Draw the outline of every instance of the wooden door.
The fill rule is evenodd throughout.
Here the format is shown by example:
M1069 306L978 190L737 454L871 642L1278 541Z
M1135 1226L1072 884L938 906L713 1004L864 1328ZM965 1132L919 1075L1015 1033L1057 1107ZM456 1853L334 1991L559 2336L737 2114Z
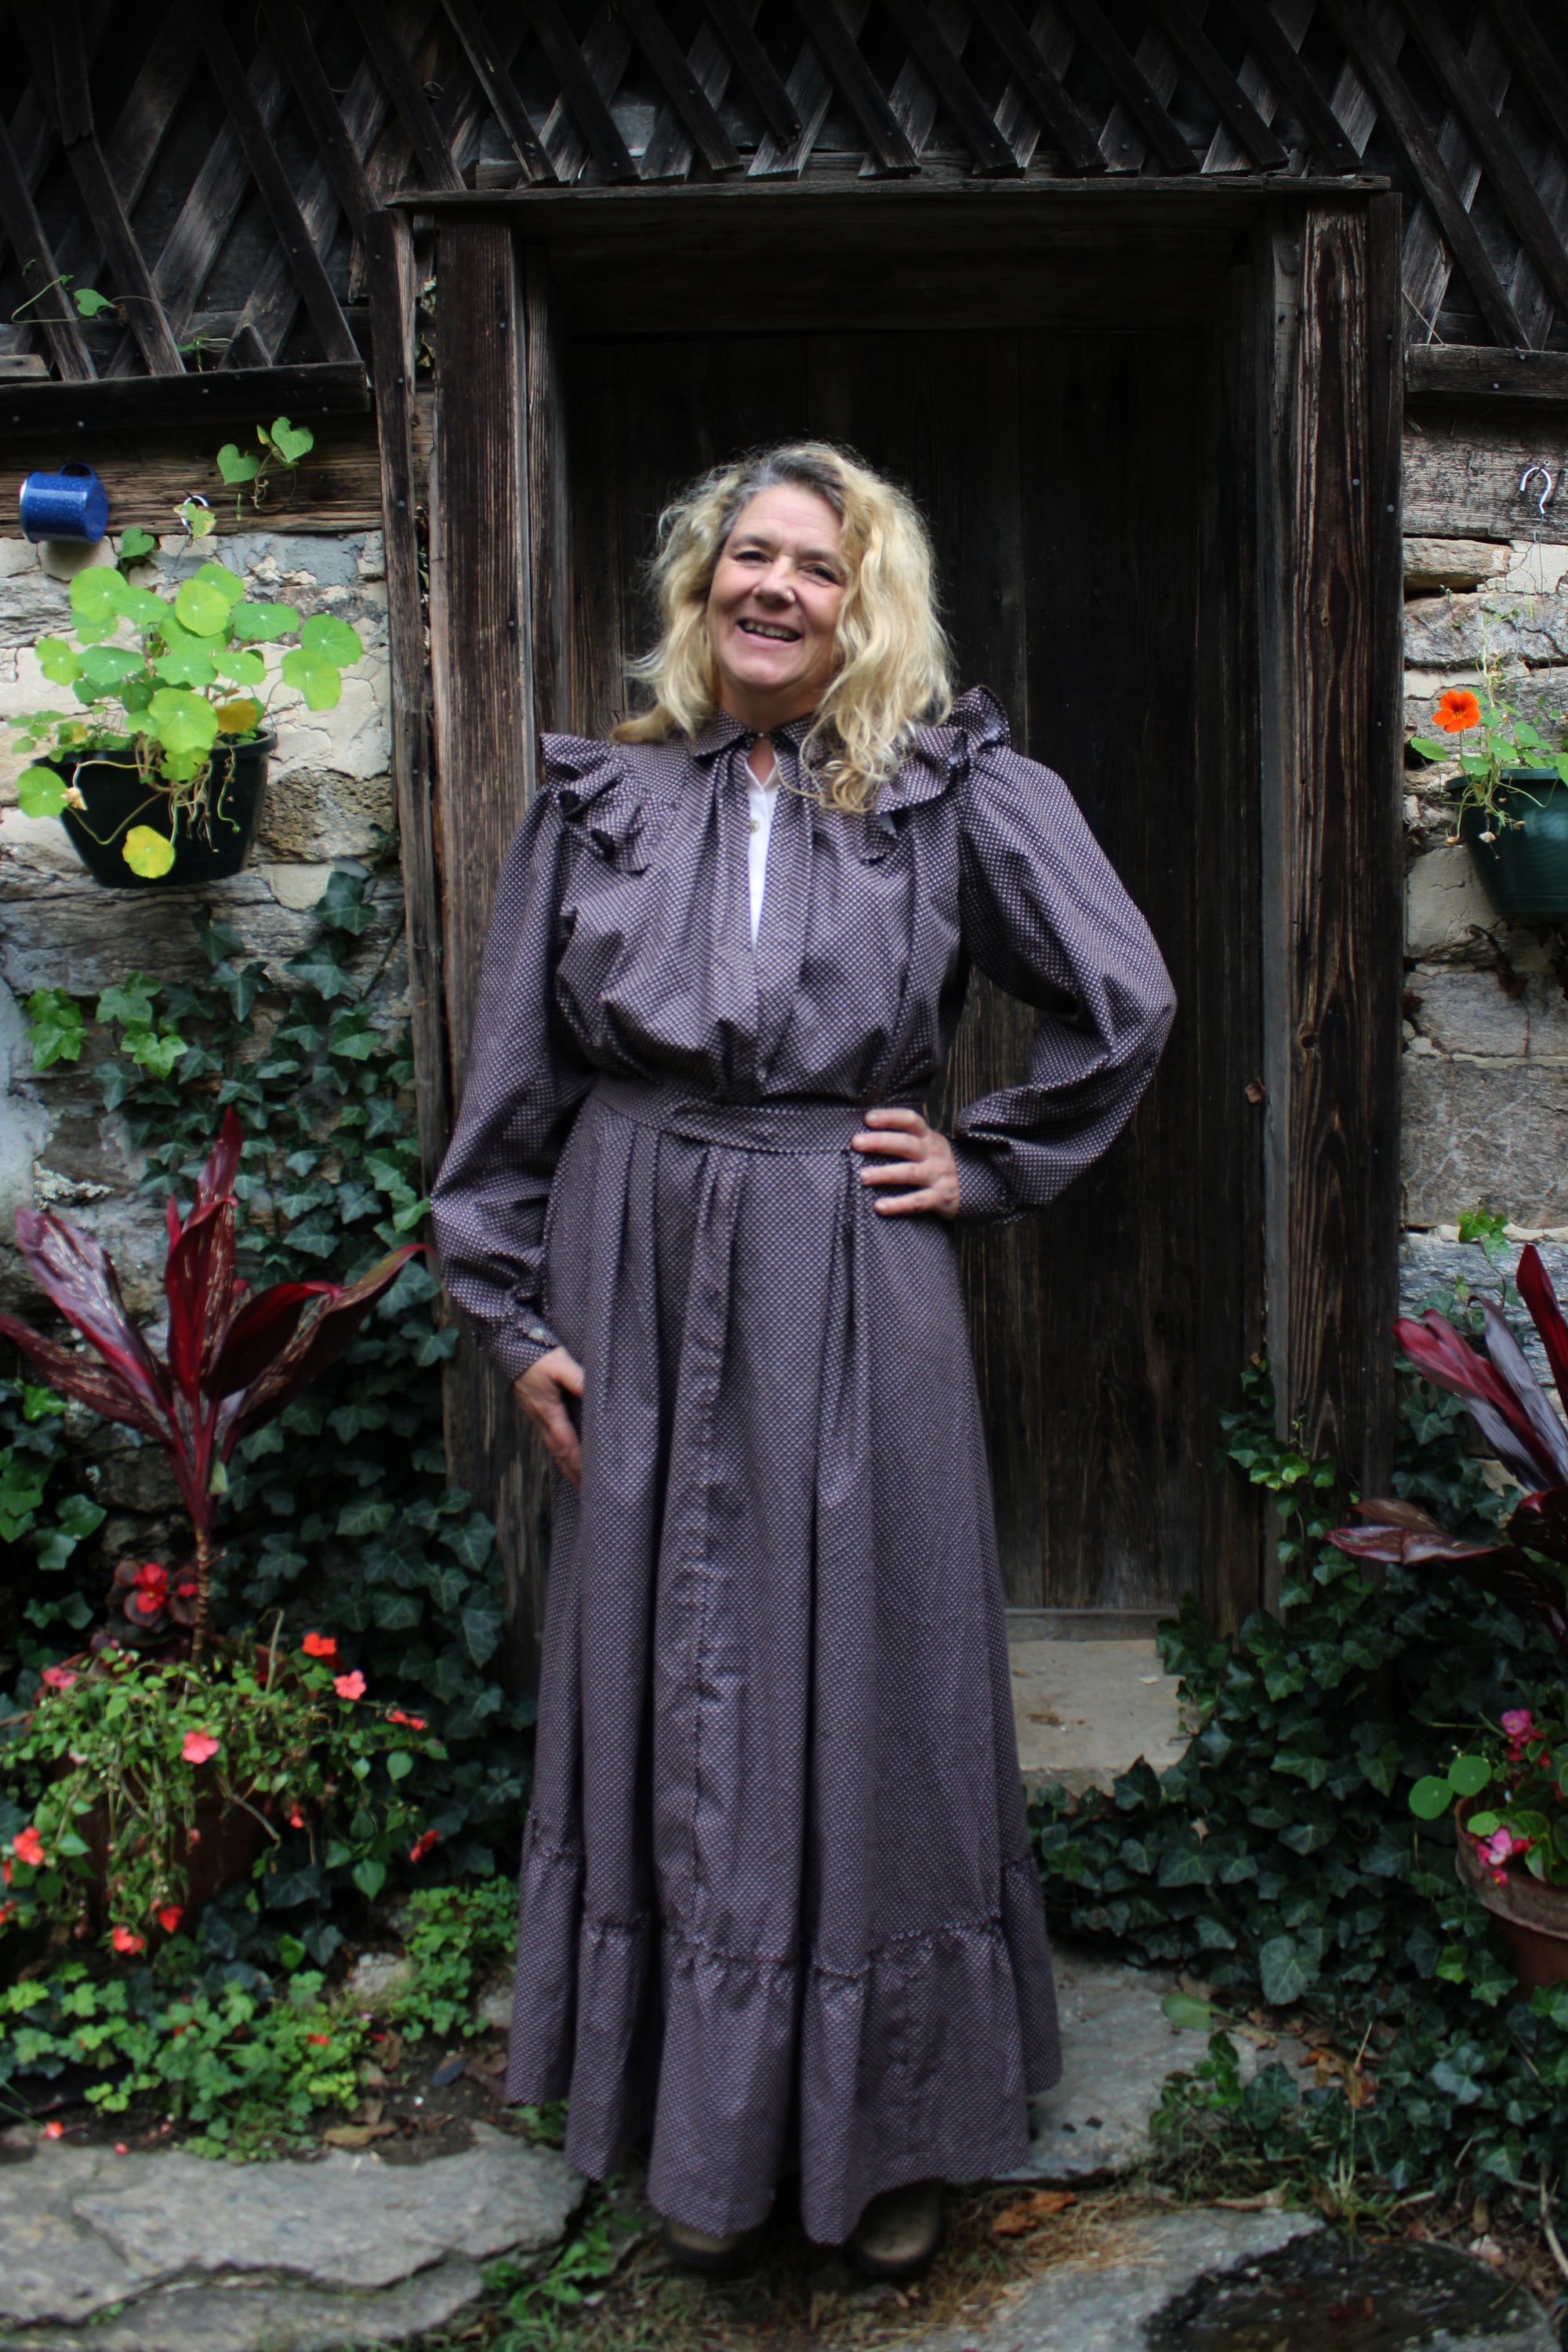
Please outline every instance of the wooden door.
M1222 312L1158 334L1052 330L579 337L565 354L573 535L572 724L598 734L625 706L624 665L653 626L635 586L661 506L683 481L748 446L808 433L844 441L909 486L931 519L961 680L989 683L1007 704L1019 746L1061 771L1152 928L1171 967L1182 1007L1170 1050L1129 1134L1045 1215L1005 1232L964 1234L962 1247L993 1466L1007 1597L1013 1606L1110 1612L1131 1631L1193 1590L1226 1620L1257 1604L1258 1519L1245 1493L1213 1472L1217 1420L1261 1331L1261 1143L1255 1080L1261 1063L1256 968L1258 803L1245 625L1253 541L1247 398ZM1033 1013L976 982L940 1098L942 1110L1013 1077L1026 1053Z

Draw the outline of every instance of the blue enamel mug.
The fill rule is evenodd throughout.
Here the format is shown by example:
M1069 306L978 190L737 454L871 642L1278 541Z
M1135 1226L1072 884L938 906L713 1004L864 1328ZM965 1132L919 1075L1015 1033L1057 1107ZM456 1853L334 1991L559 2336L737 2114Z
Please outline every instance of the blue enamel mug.
M23 480L18 495L24 534L29 541L74 541L97 543L106 535L110 505L104 485L90 466L73 461L64 465L56 472L32 472Z

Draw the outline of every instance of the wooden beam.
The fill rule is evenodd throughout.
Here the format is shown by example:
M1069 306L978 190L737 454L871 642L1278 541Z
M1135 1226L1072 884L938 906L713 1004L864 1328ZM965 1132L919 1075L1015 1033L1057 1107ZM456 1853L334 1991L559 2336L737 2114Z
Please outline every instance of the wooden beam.
M773 134L788 144L799 136L802 125L798 110L752 27L751 16L734 0L703 0L709 16Z
M35 206L4 121L0 120L0 221L10 242L23 284L32 298L21 316L33 320L47 341L61 378L67 383L91 382L97 373L79 325L76 310L59 283L59 268Z
M387 583L392 756L405 908L416 1104L425 1191L431 1190L450 1133L450 1110L441 967L440 914L433 834L429 696L420 557L415 438L416 297L412 226L406 216L374 210L367 216L365 233L377 392L377 426Z
M368 411L372 402L365 370L356 357L354 363L320 362L157 377L96 378L73 383L0 383L0 430L71 434L81 430L249 419L286 413L293 417Z
M919 173L919 158L889 108L876 78L837 10L837 0L794 0L795 7L822 60L827 77L861 127L876 158L885 171L895 174ZM808 109L801 107L803 117L808 117Z
M1242 89L1185 0L1150 0L1151 7L1171 40L1186 59L1209 93L1232 132L1260 168L1268 172L1288 167L1289 154Z
M1559 62L1548 42L1526 13L1521 0L1485 0L1484 12L1496 28L1511 58L1521 85L1542 121L1542 127L1560 142L1568 121L1568 72Z
M1344 172L1360 173L1363 161L1313 78L1274 15L1267 0L1226 0L1282 99L1289 100L1324 161Z
M94 137L95 131L89 68L89 51L79 0L51 0L47 13L57 118L62 141L67 146ZM24 12L16 12L18 23Z
M434 190L451 190L464 185L418 76L387 21L384 0L350 0L373 63L386 89L429 186Z
M1059 6L1089 49L1094 54L1141 131L1170 172L1197 173L1199 162L1097 0L1058 0Z
M1568 353L1508 351L1489 347L1419 344L1407 347L1405 361L1407 396L1439 395L1490 403L1498 398L1568 405Z
M808 40L800 51L786 80L786 89L801 118L801 131L793 142L780 142L771 131L762 141L749 168L748 182L767 179L798 182L823 127L835 94L835 83L820 49ZM868 13L868 0L830 0L852 41L858 38Z
M1523 328L1502 286L1449 173L1401 79L1392 53L1368 20L1358 0L1320 0L1320 5L1376 100L1384 126L1400 148L1489 327L1502 343L1521 347L1526 341Z
M532 183L555 177L539 136L511 79L499 47L472 0L444 0L445 9L486 99L526 178Z
M356 235L363 235L365 223L375 206L363 167L336 98L318 58L307 14L298 0L262 0L273 54L288 75L306 117L318 156L337 197Z
M1347 1486L1377 1492L1392 1468L1398 1213L1402 763L1399 198L1374 198L1368 205L1294 206L1268 241L1259 289L1259 330L1267 338L1260 426L1270 464L1261 525L1265 1083L1269 1344L1280 1423L1310 1456L1333 1455Z
M447 218L437 230L436 410L430 516L429 623L436 772L434 832L441 895L441 957L453 1098L460 1100L471 1047L481 961L498 875L530 799L534 779L531 539L526 440L526 312L512 230L503 219ZM467 1331L444 1381L448 1473L495 1518L508 1594L508 1677L527 1682L536 1669L536 1595L528 1589L529 1448L523 1418L508 1385Z
M1568 252L1510 137L1477 84L1464 52L1439 13L1417 0L1398 0L1412 32L1479 152L1482 166L1561 312L1568 315Z
M1093 131L1009 0L972 0L974 15L1006 62L1023 96L1057 148L1069 171L1087 174L1103 173L1108 168Z
M357 348L306 226L291 187L226 31L216 14L201 0L184 0L199 26L207 59L260 194L268 212L328 361L358 364Z
M973 154L977 170L986 173L1015 175L1020 168L1012 150L963 66L956 50L933 20L923 0L882 0L896 26L937 91L941 102Z
M597 79L556 0L525 0L549 63L561 84L563 101L602 173L612 183L635 181L638 174ZM551 154L557 174L561 176L561 163ZM547 134L546 152L551 152Z

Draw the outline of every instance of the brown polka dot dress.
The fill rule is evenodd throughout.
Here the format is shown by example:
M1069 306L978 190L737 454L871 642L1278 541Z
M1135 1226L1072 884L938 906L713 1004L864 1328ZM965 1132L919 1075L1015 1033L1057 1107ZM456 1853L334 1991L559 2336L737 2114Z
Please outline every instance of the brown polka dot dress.
M748 884L747 732L721 718L694 741L626 747L547 737L545 776L499 884L463 1112L435 1197L447 1286L513 1378L559 1339L584 1366L582 1493L557 1479L534 1795L525 1837L509 2095L517 2103L569 2098L568 2157L602 2178L649 2137L653 2205L688 2225L721 2233L760 2221L782 2177L798 2169L806 2230L841 2242L872 2196L911 2180L1005 2173L1026 2155L1026 2098L1059 2074L1054 1995L1038 1881L1026 1841L986 1460L951 1225L935 1216L879 1217L849 1143L865 1107L921 1100L950 1046L973 962L1040 1013L1027 1077L963 1110L955 1140L964 1217L1012 1219L1047 1204L1121 1129L1156 1063L1174 1003L1160 953L1056 774L1012 751L1000 707L982 690L923 730L867 818L835 814L802 790L798 725L775 739L783 770L754 950Z

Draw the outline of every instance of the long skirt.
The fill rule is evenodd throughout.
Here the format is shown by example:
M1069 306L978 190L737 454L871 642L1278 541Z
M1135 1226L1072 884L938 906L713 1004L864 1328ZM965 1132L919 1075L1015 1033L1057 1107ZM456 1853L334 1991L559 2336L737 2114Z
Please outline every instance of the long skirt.
M514 2104L569 2099L568 2158L602 2179L650 2135L649 2199L663 2214L715 2233L745 2229L765 2217L781 2178L799 2169L804 2225L817 2242L842 2242L872 2196L923 2178L977 2179L1014 2169L1027 2153L1027 2097L1059 2078L1056 2008L1038 1878L1027 1846L986 1461L952 1227L933 1216L879 1217L847 1143L861 1123L855 1106L818 1101L732 1108L624 1080L601 1079L577 1118L552 1186L545 1314L585 1371L581 1494L557 1477L534 1793L522 1862L519 1962L507 2091Z

